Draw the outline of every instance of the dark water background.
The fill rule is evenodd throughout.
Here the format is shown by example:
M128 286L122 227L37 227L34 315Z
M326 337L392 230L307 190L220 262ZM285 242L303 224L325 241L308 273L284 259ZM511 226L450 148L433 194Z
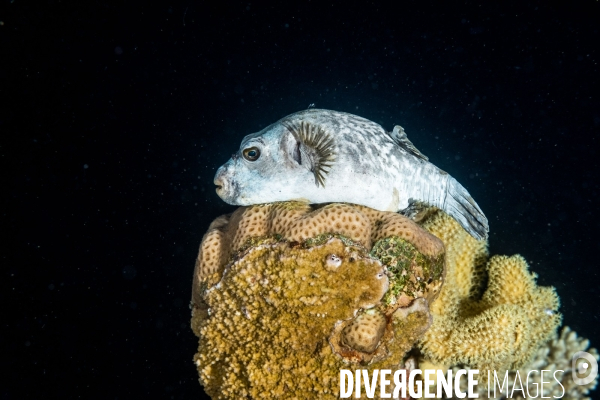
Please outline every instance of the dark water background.
M189 329L191 276L200 239L214 217L232 210L215 195L213 173L236 150L242 137L309 105L354 113L382 124L388 130L401 123L415 145L439 167L451 173L470 191L490 220L490 252L525 255L543 285L554 285L561 297L565 323L600 347L598 251L600 238L599 191L600 122L598 1L565 2L558 7L527 1L500 4L395 2L394 8L369 3L333 2L283 2L275 7L246 2L81 2L2 0L0 34L0 126L2 173L2 358L2 398L202 398L192 360L198 342Z

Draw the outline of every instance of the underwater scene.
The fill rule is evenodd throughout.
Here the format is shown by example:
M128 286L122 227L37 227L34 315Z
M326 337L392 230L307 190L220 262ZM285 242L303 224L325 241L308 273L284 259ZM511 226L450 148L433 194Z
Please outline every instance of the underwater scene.
M0 110L3 189L3 378L0 399L66 398L235 399L462 399L598 399L600 199L600 122L599 35L600 2L587 0L558 5L536 2L468 3L428 2L296 2L259 4L252 2L25 2L8 0L0 13L0 42L6 56L0 67L4 105Z

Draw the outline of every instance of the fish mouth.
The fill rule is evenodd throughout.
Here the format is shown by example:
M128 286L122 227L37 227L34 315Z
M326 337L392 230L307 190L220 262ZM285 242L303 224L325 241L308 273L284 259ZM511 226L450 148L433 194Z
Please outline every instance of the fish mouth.
M228 204L236 204L236 200L239 195L238 188L236 181L232 179L230 170L228 170L227 166L220 167L215 175L213 182L216 187L216 192L218 196Z
M228 190L227 189L228 186L223 178L219 176L215 177L213 184L214 183L216 187L216 192L218 196L224 199L227 195Z
M215 181L214 183L216 187L216 193L221 196L224 190L224 186L222 182L217 182Z

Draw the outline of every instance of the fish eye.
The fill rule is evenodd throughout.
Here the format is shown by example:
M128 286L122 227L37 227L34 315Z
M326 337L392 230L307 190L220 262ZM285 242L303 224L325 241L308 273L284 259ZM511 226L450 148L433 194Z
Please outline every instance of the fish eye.
M243 157L249 161L256 161L260 156L260 150L256 147L250 147L243 150Z

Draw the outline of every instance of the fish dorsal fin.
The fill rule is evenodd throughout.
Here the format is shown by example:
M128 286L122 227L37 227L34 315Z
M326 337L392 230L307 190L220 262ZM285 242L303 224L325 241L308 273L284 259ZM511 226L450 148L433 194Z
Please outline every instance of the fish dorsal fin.
M390 137L401 147L408 152L424 160L428 161L428 157L421 153L412 143L408 138L406 133L402 127L398 125L396 125L391 133L389 133Z
M282 123L291 133L297 141L297 146L293 153L293 157L299 164L307 167L314 174L316 186L325 186L325 178L329 171L335 160L335 148L333 138L323 128L318 125L303 121L299 123L288 121Z

